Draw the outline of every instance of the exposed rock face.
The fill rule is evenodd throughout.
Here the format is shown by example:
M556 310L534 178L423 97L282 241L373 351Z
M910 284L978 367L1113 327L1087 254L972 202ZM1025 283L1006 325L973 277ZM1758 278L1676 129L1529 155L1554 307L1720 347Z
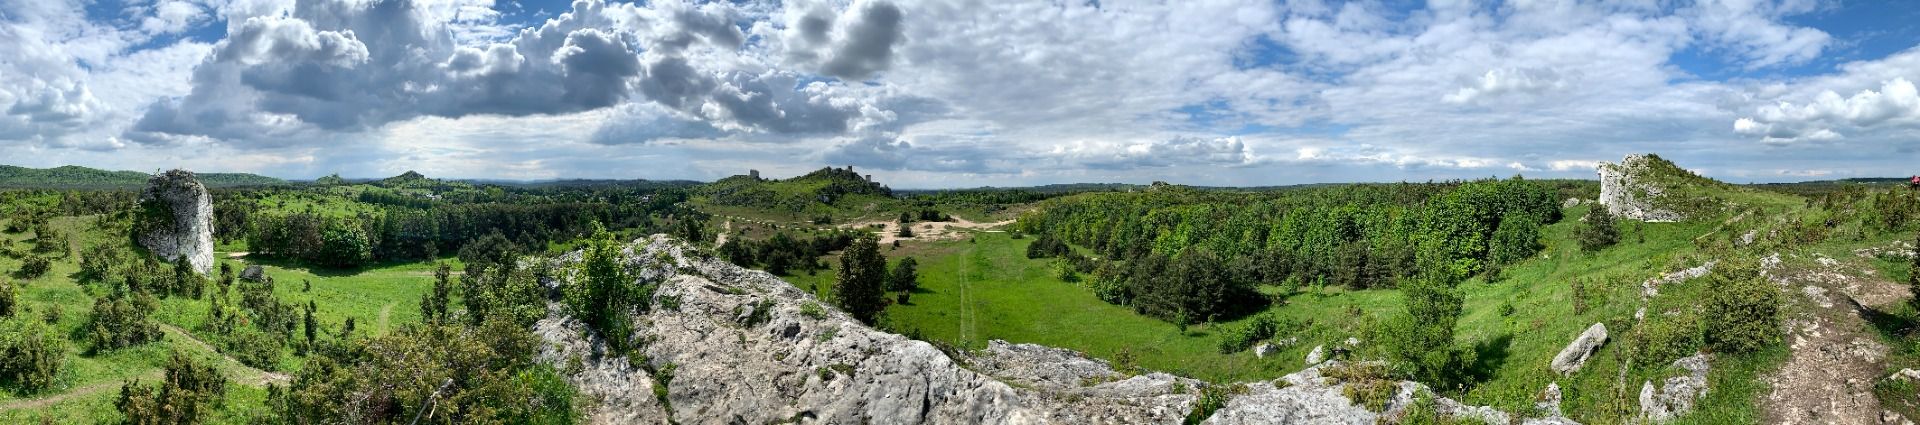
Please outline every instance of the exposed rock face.
M1588 328L1555 356L1550 365L1551 369L1563 375L1570 374L1579 370L1592 353L1607 341L1608 335L1606 327L1601 323L1596 322Z
M1684 375L1668 378L1660 388L1656 389L1651 381L1645 382L1639 396L1641 418L1651 423L1665 423L1692 411L1695 403L1708 392L1707 377L1710 367L1707 356L1703 353L1677 360L1671 365L1688 372Z
M658 235L627 247L629 269L657 285L651 310L635 318L639 360L601 354L602 343L582 338L582 326L555 304L534 329L544 340L538 358L564 371L590 402L589 420L599 423L943 423L1028 424L1180 423L1194 409L1201 389L1211 384L1163 373L1133 374L1070 350L992 340L986 349L953 357L929 344L872 329L767 273L739 268ZM1247 390L1215 413L1209 423L1373 423L1382 415L1402 414L1422 387L1412 382L1397 382L1400 391L1384 414L1357 406L1342 393L1344 383L1320 376L1320 370L1341 364L1333 361L1281 378L1286 389L1269 382L1243 384ZM1435 409L1444 415L1510 423L1507 413L1436 397ZM564 271L549 286L575 277ZM580 260L576 254L557 260L562 265Z
M1678 212L1653 206L1653 200L1663 193L1663 188L1642 181L1637 177L1643 175L1651 158L1640 154L1633 154L1625 157L1620 164L1602 163L1597 167L1601 190L1596 202L1607 207L1609 213L1619 217L1636 220L1658 222L1677 221L1683 218Z
M1320 346L1317 346L1311 350L1304 360L1306 365L1312 365L1324 362L1327 358L1327 355L1324 344Z
M142 215L138 220L135 237L141 245L156 255L170 261L185 257L192 266L202 274L210 273L213 263L213 211L207 189L197 180L192 172L183 170L170 170L150 178L148 186L139 197Z
M1366 425L1378 423L1383 418L1403 417L1414 404L1417 393L1430 391L1424 385L1408 381L1395 382L1397 390L1381 412L1374 412L1348 398L1344 393L1347 382L1322 375L1324 371L1344 366L1337 360L1323 363L1269 382L1246 383L1248 394L1230 400L1227 405L1202 423L1209 424L1340 424ZM1505 413L1486 406L1468 406L1444 397L1435 396L1434 409L1442 416L1501 424L1511 423L1511 417Z

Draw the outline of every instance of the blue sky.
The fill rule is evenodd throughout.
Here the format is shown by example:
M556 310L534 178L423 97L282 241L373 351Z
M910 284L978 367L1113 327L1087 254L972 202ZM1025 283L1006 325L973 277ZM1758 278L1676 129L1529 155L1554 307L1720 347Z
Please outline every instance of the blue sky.
M1319 182L1424 180L1502 176L1591 178L1595 163L1651 151L1710 176L1741 183L1920 174L1920 24L1920 9L1902 2L1793 0L1419 1L1226 0L1061 2L814 0L796 2L391 0L0 0L0 163L31 166L79 165L148 171L174 167L306 178L335 173L372 178L412 170L443 177L524 179L587 178L713 179L755 168L778 177L834 164L860 167L898 188L1161 180L1204 185L1269 185Z

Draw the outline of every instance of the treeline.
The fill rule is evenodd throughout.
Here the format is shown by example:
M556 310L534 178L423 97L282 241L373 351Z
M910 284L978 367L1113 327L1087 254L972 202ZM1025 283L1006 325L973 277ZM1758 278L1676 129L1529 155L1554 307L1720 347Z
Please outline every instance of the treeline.
M744 267L762 267L767 271L776 275L785 275L794 270L809 273L825 269L826 265L818 259L833 251L843 250L863 235L859 231L844 231L835 231L795 238L784 232L779 232L767 239L758 241L741 238L730 239L716 249L720 256L737 265Z
M1093 285L1102 298L1166 320L1195 322L1233 316L1267 302L1252 290L1258 282L1297 288L1304 285L1340 285L1358 289L1394 286L1398 281L1440 266L1462 277L1494 270L1537 253L1540 226L1560 220L1556 190L1522 179L1463 182L1350 185L1267 193L1236 193L1157 185L1143 192L1086 194L1047 201L1020 221L1024 232L1051 235L1088 248L1111 260L1096 270Z
M436 258L476 240L496 234L530 251L542 250L550 243L577 239L591 233L590 223L605 223L613 228L669 233L698 241L707 215L684 207L685 194L675 189L645 196L620 199L625 202L557 202L522 204L492 203L436 203L430 208L415 208L389 203L376 214L333 215L307 211L285 212L263 210L252 198L239 198L216 205L217 226L227 233L223 239L242 237L254 255L295 259L333 267L352 267L379 262ZM244 229L243 235L232 235L233 229Z

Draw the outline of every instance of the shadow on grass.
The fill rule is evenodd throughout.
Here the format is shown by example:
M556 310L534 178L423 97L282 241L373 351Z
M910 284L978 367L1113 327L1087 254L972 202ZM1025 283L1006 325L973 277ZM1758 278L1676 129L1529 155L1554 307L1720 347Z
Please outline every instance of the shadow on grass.
M1916 329L1915 322L1909 317L1865 306L1851 297L1843 295L1841 297L1866 321L1877 331L1888 338L1897 339L1912 336Z
M1491 339L1475 343L1473 348L1476 354L1475 361L1468 372L1473 382L1485 382L1491 380L1494 374L1504 366L1511 354L1510 347L1514 338L1511 333L1504 333Z

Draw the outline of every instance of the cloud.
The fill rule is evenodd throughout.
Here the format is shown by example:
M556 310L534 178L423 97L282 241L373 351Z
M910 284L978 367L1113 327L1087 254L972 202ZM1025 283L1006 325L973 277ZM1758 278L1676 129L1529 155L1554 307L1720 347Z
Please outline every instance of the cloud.
M1100 169L1138 169L1192 165L1215 166L1243 166L1255 163L1255 159L1246 146L1238 137L1214 137L1177 136L1162 140L1121 144L1083 142L1055 146L1050 154L1076 166Z
M795 62L818 69L821 74L850 80L865 80L889 68L894 60L896 46L904 41L904 13L899 7L885 1L856 2L837 17L823 7L788 9L805 11L794 15L787 28L788 57Z
M1499 68L1488 71L1479 78L1442 99L1450 103L1471 103L1477 100L1511 94L1532 94L1562 87L1564 83L1560 76L1550 69Z
M1734 122L1734 131L1739 134L1758 137L1769 143L1789 143L1802 140L1823 141L1843 138L1833 127L1867 128L1889 125L1903 125L1920 124L1920 92L1912 82L1904 78L1894 78L1883 83L1877 91L1869 89L1844 97L1831 90L1823 91L1806 102L1798 105L1784 101L1758 108L1752 117L1742 117Z
M127 137L147 143L171 143L190 135L261 146L301 143L331 132L360 132L420 116L459 117L477 114L519 116L574 113L618 106L637 96L680 111L682 118L712 121L708 126L734 132L841 133L867 122L854 123L858 118L887 119L888 114L830 84L802 83L799 75L725 57L745 39L731 20L736 11L721 4L692 5L662 1L653 8L588 0L576 1L574 9L500 43L461 45L449 35L450 23L427 20L434 12L404 1L365 3L319 0L303 2L287 15L249 18L215 49L220 53L194 71L193 94L152 104Z
M1816 28L1799 27L1779 22L1782 17L1811 11L1815 6L1812 1L1765 2L1746 0L1703 0L1680 12L1694 21L1695 31L1711 46L1728 51L1740 57L1749 69L1802 63L1818 57L1826 46L1832 42L1831 36Z

